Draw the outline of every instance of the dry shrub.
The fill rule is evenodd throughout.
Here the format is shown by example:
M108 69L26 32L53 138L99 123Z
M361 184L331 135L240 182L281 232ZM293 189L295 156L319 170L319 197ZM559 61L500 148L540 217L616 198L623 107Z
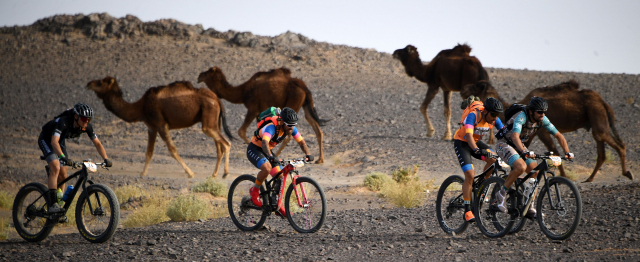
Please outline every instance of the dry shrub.
M398 183L394 181L383 186L379 193L386 198L397 207L412 208L421 206L425 200L424 195L425 189L425 185L421 182L417 180L411 180L406 183Z
M205 181L194 184L192 188L192 191L196 193L208 193L214 196L218 197L222 197L226 196L228 192L227 188L227 184L218 180L214 180L214 179L210 177L205 180Z
M9 230L9 217L0 217L0 240L4 240L8 238Z
M145 191L145 193L151 195L141 202L142 207L135 209L127 218L123 223L124 227L128 228L146 226L156 224L170 220L165 211L166 211L170 198L160 189L156 188L154 191L150 192Z
M402 184L406 184L412 181L416 181L419 179L417 175L419 165L415 165L411 168L400 168L392 172L392 178L398 183Z
M199 198L193 194L188 195L181 195L176 198L170 202L166 212L166 215L173 221L179 222L180 221L195 221L195 220L208 218L211 214L211 209L207 202Z
M137 186L133 185L125 185L127 186L118 187L114 189L114 192L119 201L119 205L120 204L127 202L131 197L134 197L139 198L143 196L148 197L150 196L148 192Z
M14 195L10 194L9 193L4 191L0 191L0 208L8 209L12 209L13 204L14 200Z
M372 191L380 191L382 187L386 184L392 183L393 181L387 174L383 173L375 173L375 172L370 174L365 177L363 183L365 187Z
M565 167L565 172L566 178L567 178L573 181L577 181L579 180L579 176L576 171L569 169Z

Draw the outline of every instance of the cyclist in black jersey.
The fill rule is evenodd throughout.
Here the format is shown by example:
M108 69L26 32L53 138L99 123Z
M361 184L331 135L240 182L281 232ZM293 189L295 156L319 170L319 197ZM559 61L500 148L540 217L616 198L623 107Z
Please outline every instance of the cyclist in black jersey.
M66 138L78 138L82 133L86 133L95 146L98 152L105 162L107 167L111 167L112 163L108 158L105 149L95 134L92 125L89 123L93 116L93 112L92 108L85 104L79 103L72 108L65 111L44 125L38 139L38 144L49 167L48 186L48 197L53 200L52 204L49 208L49 212L59 212L63 211L60 207L57 200L57 184L67 177L67 171L68 167L64 166L71 161L67 155L65 143ZM64 190L64 184L60 189Z

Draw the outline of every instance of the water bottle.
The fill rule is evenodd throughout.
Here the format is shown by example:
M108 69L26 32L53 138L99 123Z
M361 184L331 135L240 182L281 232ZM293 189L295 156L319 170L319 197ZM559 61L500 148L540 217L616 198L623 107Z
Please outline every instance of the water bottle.
M66 201L70 193L71 193L74 188L72 185L69 185L66 190L63 196L62 200L65 201Z
M59 187L57 190L57 200L59 205L62 206L64 205L64 201L62 201L63 195L63 193L61 189Z
M525 189L523 195L524 193L525 198L528 199L529 195L533 189L534 184L536 180L535 178L529 178L524 184Z

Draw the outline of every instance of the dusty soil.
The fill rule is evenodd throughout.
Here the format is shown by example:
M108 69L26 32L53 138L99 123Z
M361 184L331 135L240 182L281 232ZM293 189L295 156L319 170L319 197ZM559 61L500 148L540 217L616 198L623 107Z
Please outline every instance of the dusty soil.
M317 179L325 189L330 211L327 222L320 232L309 235L295 234L285 220L270 217L268 230L248 233L238 231L229 218L180 223L167 223L139 229L119 229L112 240L104 244L88 244L73 228L56 228L48 243L33 244L24 242L12 231L9 240L0 242L0 258L11 261L52 259L87 260L99 256L111 260L272 260L282 258L301 260L386 260L391 257L409 260L493 260L497 258L513 260L640 260L638 225L640 219L638 183L622 177L618 157L600 169L594 183L579 183L584 205L583 220L577 232L568 241L552 242L543 235L534 222L517 235L498 239L486 239L474 226L461 236L446 236L436 223L434 207L435 192L427 193L425 206L413 209L398 209L360 186L365 176L372 172L389 172L397 168L419 164L421 180L435 180L436 185L452 174L461 174L450 141L443 141L444 127L442 93L433 100L429 113L436 129L435 137L426 137L426 125L418 109L426 92L426 85L406 75L401 64L389 54L371 50L319 42L289 33L273 38L296 37L301 44L284 45L262 36L257 43L243 45L234 32L184 35L135 34L117 37L90 37L83 31L42 31L27 26L0 29L0 144L0 189L13 194L24 184L34 181L46 182L43 167L36 141L42 125L58 113L78 102L90 103L97 116L92 123L115 166L111 170L102 172L93 180L114 187L130 184L166 187L168 194L188 189L192 183L203 180L212 174L216 156L213 141L202 133L199 125L171 132L179 153L197 177L189 180L159 138L147 177L139 177L144 161L147 139L146 126L142 123L125 123L108 111L94 93L83 88L87 82L110 75L117 78L128 102L135 102L150 87L185 79L204 89L204 84L196 84L198 74L213 66L219 66L233 85L241 84L256 72L284 66L290 68L293 76L304 80L311 90L320 118L332 120L322 128L325 135L325 164L303 166L300 173ZM640 137L635 133L640 127L640 75L592 74L487 68L491 81L505 99L516 102L533 88L576 79L583 88L596 90L615 109L617 129L627 145L627 166L636 176L640 151ZM582 129L565 135L577 159L566 166L583 181L591 172L595 163L596 145L589 131ZM238 175L257 172L245 157L245 145L238 138L232 142L229 183ZM68 141L71 159L99 158L89 140L84 136L76 142ZM234 135L244 119L245 107L225 102L227 120ZM303 121L299 127L313 154L317 156L318 148L312 129ZM453 123L459 119L461 98L456 94L452 95ZM300 157L303 153L292 143L284 152L283 158ZM441 50L419 50L424 60L428 60ZM543 145L536 140L531 147L536 152L544 151ZM8 217L11 211L0 209L0 215Z

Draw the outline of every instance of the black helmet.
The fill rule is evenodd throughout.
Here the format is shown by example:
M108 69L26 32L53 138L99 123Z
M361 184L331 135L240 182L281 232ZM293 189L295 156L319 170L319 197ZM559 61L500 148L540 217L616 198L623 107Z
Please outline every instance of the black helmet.
M548 105L545 99L541 97L537 97L536 96L532 97L527 107L528 107L529 110L536 111L545 111L548 109Z
M94 118L93 117L93 111L91 107L85 104L81 103L78 103L74 105L73 109L75 114L76 114L80 117Z
M296 125L298 121L298 117L296 112L293 109L286 107L282 109L282 110L280 113L280 117L284 123L288 124L289 125Z
M503 111L503 106L501 102L497 99L492 97L488 97L485 101L484 104L485 110L491 112L502 113Z

